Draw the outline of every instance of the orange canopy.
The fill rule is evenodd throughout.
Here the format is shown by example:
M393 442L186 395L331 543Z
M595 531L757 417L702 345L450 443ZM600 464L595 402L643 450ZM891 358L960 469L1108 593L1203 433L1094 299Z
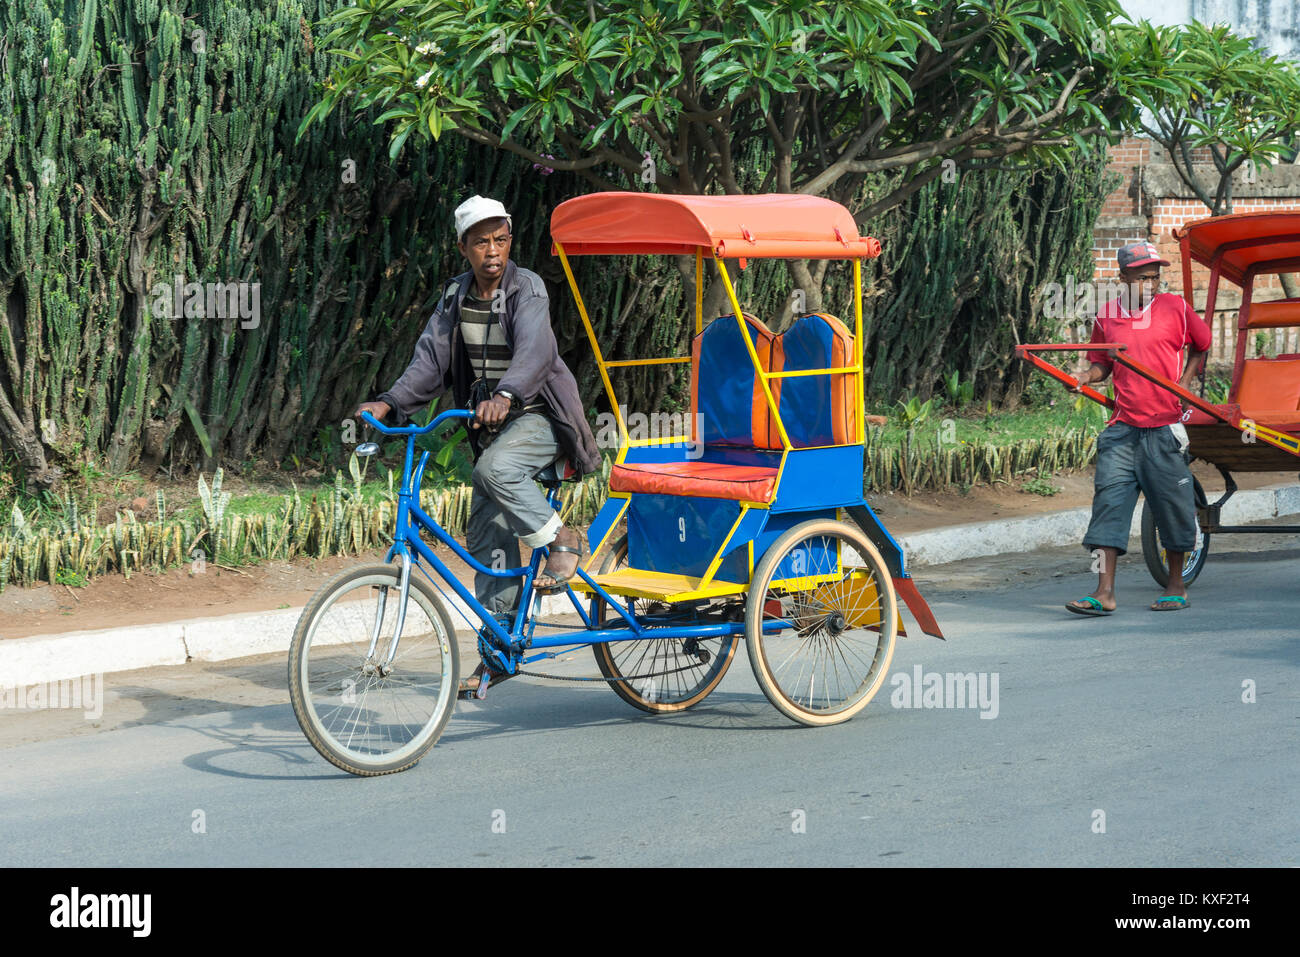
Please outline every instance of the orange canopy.
M844 206L826 198L797 194L729 195L675 195L631 192L601 192L572 198L556 207L551 218L552 241L563 246L566 255L609 254L693 254L702 247L722 257L841 258L873 258L880 254L879 240L860 236L854 219Z
M1216 256L1223 254L1218 265L1221 275L1239 286L1244 284L1247 272L1254 266L1268 264L1267 271L1292 271L1300 266L1300 212L1262 212L1234 214L1196 220L1173 231L1174 237L1180 240L1182 250L1195 261L1213 269Z

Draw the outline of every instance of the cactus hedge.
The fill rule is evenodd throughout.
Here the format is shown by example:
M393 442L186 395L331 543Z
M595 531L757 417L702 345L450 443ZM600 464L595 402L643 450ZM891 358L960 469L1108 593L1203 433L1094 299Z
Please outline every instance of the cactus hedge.
M500 196L517 211L519 260L546 257L544 211L562 190L512 158L456 142L389 160L386 141L366 116L328 124L294 144L295 131L331 61L314 43L311 25L336 4L320 0L188 0L63 3L35 0L0 11L0 298L8 306L0 330L0 444L27 476L46 488L86 452L102 457L111 473L138 467L148 476L165 464L200 468L261 456L273 462L305 452L318 428L336 429L356 404L391 384L404 366L443 279L463 268L450 236L452 208L473 191Z

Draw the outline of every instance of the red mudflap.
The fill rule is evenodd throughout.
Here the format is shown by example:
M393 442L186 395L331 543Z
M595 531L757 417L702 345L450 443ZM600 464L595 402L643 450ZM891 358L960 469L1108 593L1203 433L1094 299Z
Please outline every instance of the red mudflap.
M892 580L897 594L901 597L911 613L925 634L945 640L943 635L928 605L918 592L914 579L907 577L894 577Z

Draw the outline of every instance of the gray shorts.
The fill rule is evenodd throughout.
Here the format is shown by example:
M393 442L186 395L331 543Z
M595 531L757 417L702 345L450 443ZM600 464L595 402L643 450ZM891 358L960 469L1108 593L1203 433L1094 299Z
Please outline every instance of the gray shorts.
M1091 521L1084 537L1084 548L1113 547L1122 555L1126 553L1133 512L1140 490L1153 510L1162 546L1169 551L1191 552L1195 547L1198 528L1193 481L1179 439L1169 427L1141 428L1115 421L1098 436L1095 487Z

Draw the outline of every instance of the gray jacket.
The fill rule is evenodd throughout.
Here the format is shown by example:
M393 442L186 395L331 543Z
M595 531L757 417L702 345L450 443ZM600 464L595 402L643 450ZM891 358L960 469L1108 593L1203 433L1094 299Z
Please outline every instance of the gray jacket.
M509 367L497 386L528 404L540 399L549 407L560 444L573 466L583 475L598 470L601 459L582 404L574 376L561 359L551 326L548 295L541 277L507 260L500 288L505 291L504 312L497 314L513 356ZM376 398L398 411L403 420L451 387L455 406L465 408L474 376L460 338L460 307L475 278L470 270L449 282L417 343L410 364L394 385Z

